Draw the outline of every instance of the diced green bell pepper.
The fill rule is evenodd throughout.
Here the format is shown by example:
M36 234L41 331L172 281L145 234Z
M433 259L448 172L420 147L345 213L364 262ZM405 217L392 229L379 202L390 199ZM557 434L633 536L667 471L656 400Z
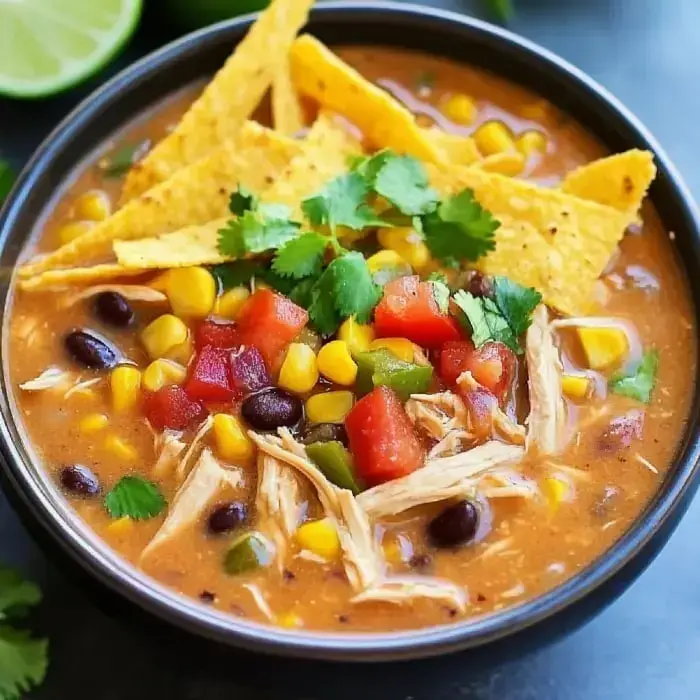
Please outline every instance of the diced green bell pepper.
M386 386L394 390L401 399L405 401L414 393L422 393L428 391L433 375L433 367L429 365L419 365L401 360L384 348L379 350L361 353L355 358L358 368L356 383L356 388L360 396L368 393L378 386Z
M351 453L340 442L334 441L313 443L307 446L306 450L309 457L319 468L329 481L341 488L347 489L356 495L362 491L354 475Z
M224 568L227 574L240 574L267 566L272 562L274 551L273 547L263 535L255 530L241 535L233 541L224 558Z

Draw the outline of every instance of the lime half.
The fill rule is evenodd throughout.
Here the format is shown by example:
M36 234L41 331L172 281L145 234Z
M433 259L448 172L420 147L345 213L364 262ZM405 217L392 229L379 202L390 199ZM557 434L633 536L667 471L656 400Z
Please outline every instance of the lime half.
M80 82L104 66L131 35L140 17L142 0L0 0L0 94L17 97L41 97L53 94Z

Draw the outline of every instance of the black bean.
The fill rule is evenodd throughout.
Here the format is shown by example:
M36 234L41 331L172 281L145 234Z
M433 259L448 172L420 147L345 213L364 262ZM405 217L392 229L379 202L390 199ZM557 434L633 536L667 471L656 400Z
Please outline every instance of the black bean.
M321 423L308 426L303 432L301 438L301 442L308 445L317 442L329 442L336 441L341 443L348 448L348 437L344 424L326 423Z
M64 343L67 350L74 360L79 364L86 367L96 369L110 369L117 365L119 358L119 352L106 340L93 331L78 329L65 336Z
M248 396L241 405L241 414L244 419L253 429L261 431L274 431L280 427L295 427L303 417L303 404L299 398L283 390L276 388L270 388Z
M208 590L204 590L200 593L199 597L202 602L208 604L213 604L216 600L216 594Z
M430 567L432 563L432 558L429 554L423 553L415 554L410 558L408 563L411 568L418 571L422 572L427 571Z
M479 517L477 508L470 500L462 500L446 508L428 523L428 535L433 544L438 547L454 547L465 543L473 539L476 533Z
M129 303L125 297L119 293L114 291L103 291L95 297L94 306L95 312L98 318L105 323L117 327L126 327L130 325L134 318L134 313Z
M97 494L100 490L99 481L93 472L83 465L75 464L63 468L60 473L60 483L66 490L76 494L89 496Z
M243 524L247 517L247 506L243 503L234 501L217 505L211 512L208 519L207 526L209 531L214 534L219 534L231 531Z

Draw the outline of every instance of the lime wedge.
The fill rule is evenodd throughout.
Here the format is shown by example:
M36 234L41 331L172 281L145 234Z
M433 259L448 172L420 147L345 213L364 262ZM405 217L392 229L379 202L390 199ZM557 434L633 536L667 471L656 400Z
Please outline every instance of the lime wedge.
M43 97L56 93L80 82L104 66L131 35L140 17L142 0L0 0L0 94L16 97Z

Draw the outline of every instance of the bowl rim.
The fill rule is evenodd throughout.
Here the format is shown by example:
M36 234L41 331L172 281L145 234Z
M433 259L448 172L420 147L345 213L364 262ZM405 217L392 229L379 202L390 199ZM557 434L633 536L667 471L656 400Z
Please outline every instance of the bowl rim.
M352 660L379 660L423 657L485 644L528 628L573 605L621 571L649 542L698 485L700 451L698 436L698 389L696 385L694 407L674 466L654 497L627 532L582 571L539 596L499 612L446 625L401 632L355 633L299 632L253 623L213 610L170 589L130 565L97 536L52 492L31 471L38 461L26 453L17 433L23 429L4 406L0 430L4 471L16 493L56 543L96 579L141 608L188 631L223 643L290 656ZM430 22L430 30L477 32L500 49L516 50L561 77L569 88L576 87L598 98L634 133L639 143L652 150L690 228L688 235L696 241L700 241L700 213L676 169L651 134L615 97L576 67L547 50L503 28L449 11L402 3L340 0L313 8L310 20L331 23L344 14L356 15L355 21L398 22L400 18ZM126 84L163 71L182 51L230 34L237 42L257 15L250 14L210 26L176 40L132 64L81 102L44 140L21 173L0 214L0 249L4 248L29 191L68 138L80 132L91 120L98 105L115 97ZM11 393L3 392L2 402L14 403ZM9 389L4 367L2 389Z

